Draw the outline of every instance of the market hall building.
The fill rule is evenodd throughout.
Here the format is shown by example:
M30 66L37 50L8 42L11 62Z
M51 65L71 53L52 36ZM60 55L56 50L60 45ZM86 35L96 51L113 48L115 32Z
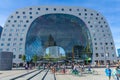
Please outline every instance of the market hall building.
M108 62L112 63L117 60L116 52L115 51L115 47L111 31L109 25L106 20L104 16L100 13L94 10L86 8L78 7L71 7L57 6L59 7L53 6L35 6L31 7L28 7L20 9L17 10L10 15L7 20L5 24L1 35L0 44L0 52L4 51L13 52L14 56L13 59L13 63L21 63L23 62L21 58L25 53L27 61L31 60L32 56L35 54L42 56L49 53L50 54L54 57L58 57L61 55L65 55L67 59L83 59L83 60L87 59L91 59L92 63L96 62L97 63L102 64L106 64L106 62Z

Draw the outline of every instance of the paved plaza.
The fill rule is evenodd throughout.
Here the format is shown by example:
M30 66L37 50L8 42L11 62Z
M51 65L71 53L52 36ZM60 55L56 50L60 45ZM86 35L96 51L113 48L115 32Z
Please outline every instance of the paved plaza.
M105 68L95 68L94 70L98 72L98 73L97 75L89 74L83 74L80 76L72 75L68 73L64 74L60 73L53 74L51 71L46 69L47 70L41 70L43 69L39 70L35 70L37 69L31 70L17 69L5 71L0 71L0 80L108 80L107 77L106 77L104 72ZM113 80L113 79L114 78L110 79ZM113 71L113 68L112 69Z

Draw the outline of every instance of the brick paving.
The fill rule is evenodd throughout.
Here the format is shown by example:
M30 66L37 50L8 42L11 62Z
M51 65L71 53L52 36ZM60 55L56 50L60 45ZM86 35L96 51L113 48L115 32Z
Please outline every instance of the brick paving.
M77 76L69 74L56 74L56 76L57 80L108 80L108 79L105 75L105 71L104 73L105 68L95 68L94 71L95 69L98 73L98 75L88 74L84 74L81 76ZM110 79L113 80L113 78ZM113 71L113 68L112 69Z
M81 76L77 76L70 74L67 73L67 74L56 73L55 77L56 75L56 80L108 80L108 79L105 75L105 71L104 73L105 68L95 68L94 71L95 69L98 73L98 75L88 74L84 74ZM0 80L9 80L14 77L17 76L18 76L25 73L32 71L33 70L26 71L28 70L10 70L6 71L0 71ZM42 72L33 78L32 80L38 80L39 79L40 80L45 73L45 71ZM54 80L52 72L49 71L47 76L46 76L45 80ZM32 76L33 72L32 74L26 76L28 77ZM16 79L19 80L27 80L25 79ZM110 79L113 80L113 78ZM37 73L36 71L35 73ZM113 71L113 68L112 69Z

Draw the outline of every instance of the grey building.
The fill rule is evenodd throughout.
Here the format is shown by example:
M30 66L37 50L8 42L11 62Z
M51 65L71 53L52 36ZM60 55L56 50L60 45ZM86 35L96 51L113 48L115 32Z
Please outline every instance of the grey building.
M115 47L111 31L109 25L106 20L104 16L100 13L94 10L86 8L78 7L52 6L35 6L31 7L28 7L20 9L17 10L10 15L7 20L4 26L1 37L0 42L0 51L8 51L13 52L14 56L13 61L15 63L20 63L22 62L21 57L21 55L25 54L28 56L28 60L35 53L41 55L45 54L43 53L45 49L45 44L47 40L49 35L52 35L56 43L56 45L61 47L65 50L66 54L68 53L72 53L72 49L74 45L79 45L84 47L85 48L89 47L90 51L92 54L91 59L92 57L92 62L96 62L101 64L105 64L107 62L113 63L113 61L117 60L115 49Z

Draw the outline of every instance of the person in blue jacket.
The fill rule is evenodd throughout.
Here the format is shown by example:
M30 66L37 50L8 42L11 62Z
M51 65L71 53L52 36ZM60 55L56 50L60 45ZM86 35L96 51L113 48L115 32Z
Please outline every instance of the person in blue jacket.
M105 71L105 73L109 80L111 79L112 70L111 70L109 65L107 65Z

